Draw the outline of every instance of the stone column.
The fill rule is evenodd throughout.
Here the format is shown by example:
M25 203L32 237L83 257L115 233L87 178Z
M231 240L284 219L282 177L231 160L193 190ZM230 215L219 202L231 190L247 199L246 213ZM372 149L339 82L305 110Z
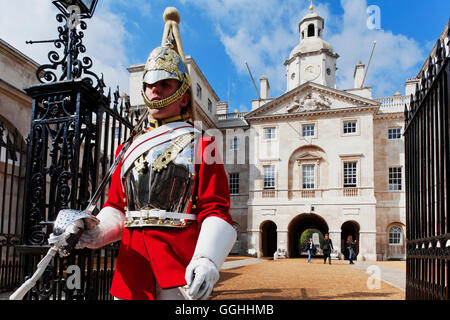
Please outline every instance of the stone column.
M337 250L338 253L341 253L341 231L335 231L329 230L329 238L331 239L333 246L334 250Z
M248 249L247 253L250 255L259 257L261 256L260 247L260 230L258 229L254 229L252 230L248 230L247 235L248 245Z
M288 255L288 247L287 249L288 243L288 231L286 230L281 230L277 229L277 249L284 249L287 255Z
M376 261L376 231L360 231L359 236L359 253L357 257L357 261L364 260L369 260Z

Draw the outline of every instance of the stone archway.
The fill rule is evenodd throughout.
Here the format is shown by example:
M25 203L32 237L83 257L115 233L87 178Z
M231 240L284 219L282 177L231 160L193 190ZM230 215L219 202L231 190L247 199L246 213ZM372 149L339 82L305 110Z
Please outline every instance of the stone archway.
M289 257L293 258L296 257L300 257L299 242L300 237L303 232L308 229L315 229L319 230L323 234L328 233L328 226L325 220L320 216L316 214L309 213L305 213L297 216L290 221L288 228L288 247Z
M277 228L276 224L272 221L265 221L261 224L260 228L261 236L261 252L263 257L273 257L274 254L277 249Z
M354 221L347 221L342 224L341 229L341 253L344 255L345 259L348 259L348 251L346 243L349 236L351 236L353 240L356 240L355 252L356 256L358 256L360 244L359 237L360 226L358 222Z

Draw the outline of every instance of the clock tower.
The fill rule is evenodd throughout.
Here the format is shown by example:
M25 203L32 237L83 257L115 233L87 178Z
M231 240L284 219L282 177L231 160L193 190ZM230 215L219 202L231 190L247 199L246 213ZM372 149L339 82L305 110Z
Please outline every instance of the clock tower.
M287 92L309 81L333 88L336 88L335 74L336 76L336 61L339 55L333 52L332 46L327 42L322 39L324 24L324 19L314 12L314 8L311 3L310 12L303 18L299 24L300 43L291 51L289 58L285 63L286 68L287 86Z

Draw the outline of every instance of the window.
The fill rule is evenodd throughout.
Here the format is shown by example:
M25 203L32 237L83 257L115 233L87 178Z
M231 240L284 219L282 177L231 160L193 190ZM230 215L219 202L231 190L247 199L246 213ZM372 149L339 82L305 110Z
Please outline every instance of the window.
M275 170L274 166L265 166L263 167L264 177L264 189L274 189L275 187Z
M273 127L269 128L264 128L264 139L267 140L274 140L275 138L275 128Z
M351 187L357 187L357 162L344 162L344 188Z
M239 173L230 173L229 176L229 180L230 194L239 194Z
M233 137L233 139L231 141L230 150L238 150L238 139L237 137Z
M313 164L306 164L302 166L302 188L305 189L314 189L315 187L315 165Z
M389 245L402 245L403 243L403 231L401 227L397 226L394 226L390 228L389 233Z
M400 167L393 167L389 168L389 190L396 191L401 191L402 189L402 168Z
M208 99L208 111L211 112L212 112L212 103L210 99Z
M304 124L306 125L302 125L302 136L315 136L315 125L313 124Z
M356 133L357 131L357 122L356 120L352 120L350 121L344 121L343 124L343 133L345 134Z
M197 86L197 91L196 93L198 98L201 99L202 95L202 89L200 85L198 83Z
M308 24L308 37L313 37L315 33L315 31L314 24L310 24L309 26Z
M390 140L401 139L401 128L389 128L388 131L388 139Z

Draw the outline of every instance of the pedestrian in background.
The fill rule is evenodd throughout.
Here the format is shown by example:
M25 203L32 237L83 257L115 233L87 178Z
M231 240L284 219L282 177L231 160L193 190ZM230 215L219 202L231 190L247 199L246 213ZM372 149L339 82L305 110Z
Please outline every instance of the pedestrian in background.
M347 248L349 251L349 264L354 264L353 260L355 257L355 251L354 251L356 243L356 240L353 241L351 234L347 239Z
M334 248L332 242L333 241L329 238L329 234L327 232L324 237L323 246L322 248L324 257L324 264L326 264L327 257L329 260L329 264L331 264L331 255L330 257L331 252Z
M308 242L306 244L306 250L308 254L308 261L306 262L311 263L311 256L314 249L314 245L312 241L312 240L311 236L308 240Z

